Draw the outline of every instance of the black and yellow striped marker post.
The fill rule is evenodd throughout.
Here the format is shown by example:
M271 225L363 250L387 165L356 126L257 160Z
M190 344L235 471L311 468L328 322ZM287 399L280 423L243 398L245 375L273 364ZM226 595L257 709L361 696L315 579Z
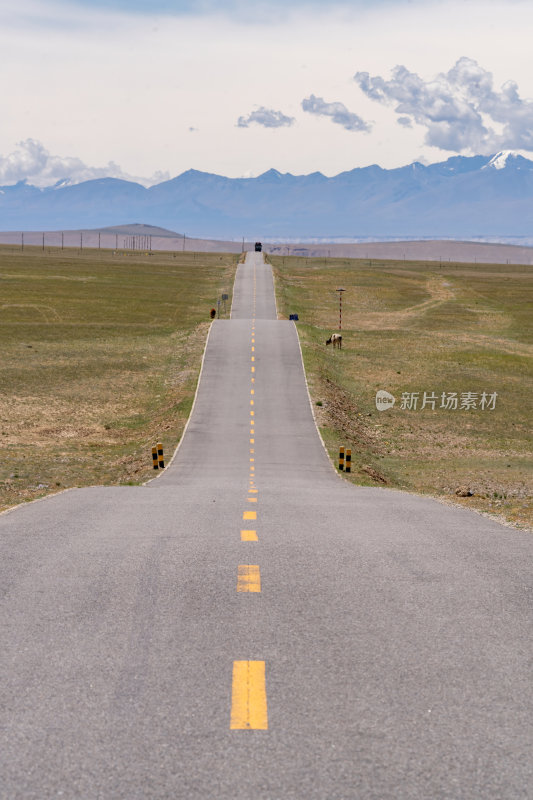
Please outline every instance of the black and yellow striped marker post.
M157 447L153 446L152 449L153 468L154 470L158 470L159 466L158 465L158 458Z
M163 447L162 443L158 443L157 446L158 464L159 468L164 469L165 466L164 461Z
M351 449L347 448L346 450L345 459L346 462L345 467L345 472L347 473L351 473Z
M340 446L339 451L339 467L338 467L340 471L343 471L344 467L345 450L344 446Z

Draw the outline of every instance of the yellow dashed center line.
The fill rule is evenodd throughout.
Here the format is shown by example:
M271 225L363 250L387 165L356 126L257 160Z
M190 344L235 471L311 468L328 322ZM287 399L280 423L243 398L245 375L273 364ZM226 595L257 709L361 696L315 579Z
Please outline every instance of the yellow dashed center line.
M257 519L257 515L256 511L244 511L243 514L243 520L253 520Z
M257 534L255 530L242 530L240 531L241 537L241 541L258 541L258 539Z
M268 730L268 722L265 671L265 661L233 661L232 694L230 729L237 730Z
M257 593L261 592L261 583L259 565L238 565L237 592L253 592Z

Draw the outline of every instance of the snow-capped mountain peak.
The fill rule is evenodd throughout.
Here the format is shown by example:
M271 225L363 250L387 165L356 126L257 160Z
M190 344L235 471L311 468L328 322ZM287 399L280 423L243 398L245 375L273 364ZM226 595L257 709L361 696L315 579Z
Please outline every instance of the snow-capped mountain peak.
M493 156L483 169L491 168L499 170L511 167L517 168L526 167L531 168L531 163L530 161L514 151L510 150L503 150Z
M514 155L513 151L505 150L501 151L494 156L492 158L487 165L487 167L491 167L495 169L503 169L507 166L507 162L510 157Z
M71 178L67 177L60 179L51 187L55 190L64 188L67 186L75 185Z

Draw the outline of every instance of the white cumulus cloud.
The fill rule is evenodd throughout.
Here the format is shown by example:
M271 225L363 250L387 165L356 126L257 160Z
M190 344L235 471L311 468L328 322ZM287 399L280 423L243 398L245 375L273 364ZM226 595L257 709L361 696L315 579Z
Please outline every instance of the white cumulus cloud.
M0 185L10 185L26 179L29 184L40 187L49 186L67 178L72 184L94 179L111 177L126 180L136 181L145 185L151 185L168 179L169 175L165 172L158 172L149 178L140 178L124 173L120 166L111 161L105 167L89 167L78 157L63 157L51 154L42 143L30 137L18 143L17 148L7 156L0 155Z
M439 73L433 80L427 81L401 64L395 67L390 80L364 72L356 72L354 79L363 92L370 98L382 104L393 104L395 112L400 115L397 121L405 127L414 122L426 128L425 143L447 151L487 154L504 149L533 150L533 101L521 98L516 82L510 80L498 89L494 87L493 75L472 59L462 56L447 73Z
M267 128L274 128L290 126L294 123L295 119L284 114L280 111L276 111L265 107L262 107L252 112L246 117L241 115L237 122L237 127L241 127L248 128L252 122Z
M340 125L347 130L369 132L371 129L371 125L363 120L360 116L355 113L349 111L345 105L341 102L327 102L323 99L312 94L302 101L302 108L306 112L320 116L326 116L331 118L333 122Z

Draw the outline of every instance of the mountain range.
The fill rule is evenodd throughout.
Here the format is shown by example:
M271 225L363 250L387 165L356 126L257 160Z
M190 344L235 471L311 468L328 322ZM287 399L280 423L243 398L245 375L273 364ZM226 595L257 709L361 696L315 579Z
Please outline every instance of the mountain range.
M255 178L229 178L192 169L172 179L147 188L138 183L108 178L72 184L67 177L53 186L38 188L24 182L0 187L0 230L52 230L112 226L135 220L151 225L162 226L194 236L221 238L318 238L363 237L434 238L511 237L531 236L533 232L533 162L509 150L492 156L452 157L443 162L427 165L417 162L400 168L384 169L376 165L350 170L329 178L318 172L300 176L270 170Z

